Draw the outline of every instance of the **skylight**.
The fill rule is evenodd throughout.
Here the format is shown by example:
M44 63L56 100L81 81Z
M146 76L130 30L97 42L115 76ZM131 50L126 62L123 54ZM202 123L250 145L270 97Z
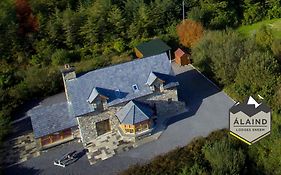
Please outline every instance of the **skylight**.
M134 91L135 92L139 91L139 89L137 85L138 84L134 84L133 86L132 84L132 87Z

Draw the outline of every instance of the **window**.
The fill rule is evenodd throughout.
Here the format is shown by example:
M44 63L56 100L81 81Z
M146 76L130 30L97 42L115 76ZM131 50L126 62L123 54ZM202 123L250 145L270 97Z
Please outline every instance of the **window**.
M115 91L115 95L117 98L121 98L121 94L119 89L116 89Z
M137 85L135 84L133 85L132 86L132 87L134 91L135 92L139 91L139 89Z

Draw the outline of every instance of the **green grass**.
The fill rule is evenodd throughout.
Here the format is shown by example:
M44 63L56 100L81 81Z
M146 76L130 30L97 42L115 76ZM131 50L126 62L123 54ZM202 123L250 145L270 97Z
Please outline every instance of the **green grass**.
M271 28L273 33L274 38L281 38L281 18L278 19L266 20L250 25L247 25L239 27L237 30L237 31L246 36L250 36L254 34L262 25L265 25Z

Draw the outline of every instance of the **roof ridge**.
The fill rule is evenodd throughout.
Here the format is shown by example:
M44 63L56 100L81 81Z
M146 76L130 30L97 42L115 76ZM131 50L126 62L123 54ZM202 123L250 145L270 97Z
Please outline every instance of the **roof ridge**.
M142 113L147 117L149 118L150 117L141 110L143 109L139 109L141 108L136 104L134 103L136 107L137 105L137 107L141 112ZM139 105L141 103L140 101Z
M85 74L80 75L82 76L87 75L89 73L95 72L108 69L112 67L120 66L121 65L132 64L132 62L143 62L147 60L148 59L155 59L156 57L157 56L166 54L164 55L168 55L166 53L162 53L160 54L147 57L144 59L136 59L126 62L113 65L109 65L109 66L93 70L90 71L85 73ZM81 77L79 76L79 74L77 78Z
M134 105L133 108L134 109L133 114L133 122L132 122L134 125L135 121L136 116L135 118L136 110L136 105ZM134 104L135 104L135 103L134 102Z

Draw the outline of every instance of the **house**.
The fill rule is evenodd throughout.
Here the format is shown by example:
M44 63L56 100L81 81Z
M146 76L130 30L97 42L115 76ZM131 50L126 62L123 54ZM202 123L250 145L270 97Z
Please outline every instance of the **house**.
M166 53L168 54L170 59L171 59L170 51L171 49L168 45L161 40L159 39L154 39L147 42L142 43L138 45L134 48L135 53L137 57L137 58L141 58L148 57L155 55L158 55L162 53Z
M191 63L190 58L190 54L186 53L186 52L179 48L175 51L174 55L175 53L175 62L179 65L184 66L182 65L187 65Z
M145 59L139 59L125 63L91 71L81 75L76 75L74 68L67 65L61 70L64 82L66 101L46 106L41 105L29 111L28 114L31 118L34 133L38 146L43 149L77 138L83 142L84 146L93 143L98 142L98 138L103 137L110 133L116 134L125 141L134 142L141 136L149 135L157 125L157 119L164 116L171 115L185 110L185 102L178 101L177 92L178 83L173 73L170 62L166 53L148 57Z

